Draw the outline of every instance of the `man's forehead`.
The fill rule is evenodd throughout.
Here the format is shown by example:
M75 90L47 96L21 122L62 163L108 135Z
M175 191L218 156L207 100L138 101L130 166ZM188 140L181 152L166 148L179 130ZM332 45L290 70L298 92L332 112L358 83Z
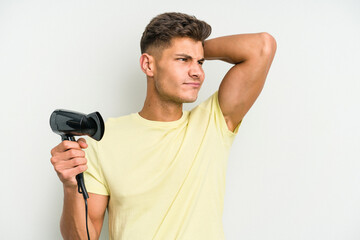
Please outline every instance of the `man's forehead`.
M164 49L164 52L171 55L186 55L190 56L194 58L203 58L204 52L203 46L201 41L197 41L190 38L174 38L171 40L171 44L168 48Z

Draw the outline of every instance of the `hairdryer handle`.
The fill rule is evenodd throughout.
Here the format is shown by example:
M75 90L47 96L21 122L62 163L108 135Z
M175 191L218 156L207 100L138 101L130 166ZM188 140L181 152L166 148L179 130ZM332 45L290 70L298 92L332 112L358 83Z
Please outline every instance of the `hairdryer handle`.
M88 199L89 197L89 196L86 189L84 180L83 173L79 173L81 174L76 175L76 177L78 188L78 192L83 194L84 199ZM66 140L75 141L76 141L74 137L75 136L66 135L62 135L62 141Z

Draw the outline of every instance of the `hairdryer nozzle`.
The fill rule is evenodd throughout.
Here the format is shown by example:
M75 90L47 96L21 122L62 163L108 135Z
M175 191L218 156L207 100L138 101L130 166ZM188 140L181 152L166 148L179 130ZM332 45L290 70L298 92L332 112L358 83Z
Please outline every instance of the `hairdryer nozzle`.
M86 115L85 114L73 111L59 109L54 111L51 115L50 120L50 124L52 131L62 136L62 137L67 136L77 136L86 135L98 141L102 139L105 129L103 120L100 113L96 112Z
M94 134L91 137L96 140L99 141L101 140L104 134L105 126L104 127L104 122L99 112L94 112L90 114L89 114L86 116L89 120L90 122L90 118L94 123L95 121L96 126L96 130Z

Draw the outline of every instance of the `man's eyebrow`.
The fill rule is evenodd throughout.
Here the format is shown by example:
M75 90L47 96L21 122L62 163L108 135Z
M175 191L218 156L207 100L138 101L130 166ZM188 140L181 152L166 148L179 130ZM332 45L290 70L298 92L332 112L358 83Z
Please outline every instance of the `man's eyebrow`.
M182 53L178 54L174 54L177 56L181 56L189 59L193 59L193 57L189 55ZM205 61L205 58L200 58L202 59L197 60L202 62Z
M189 55L182 53L178 53L180 54L176 54L174 55L179 56L191 59L193 58Z

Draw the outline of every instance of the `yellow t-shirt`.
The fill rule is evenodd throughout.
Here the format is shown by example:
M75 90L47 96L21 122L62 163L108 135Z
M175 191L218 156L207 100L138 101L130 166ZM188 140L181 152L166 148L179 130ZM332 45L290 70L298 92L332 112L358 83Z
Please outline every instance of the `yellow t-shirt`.
M182 117L178 120L170 122L151 121L143 118L137 113L115 118L110 118L105 125L105 134L100 143L88 138L89 147L85 150L88 161L88 170L84 173L86 186L88 192L110 196L108 208L110 240L219 240L224 239L222 220L225 186L225 178L229 151L240 124L236 128L233 133L228 129L218 103L218 92L216 91L213 95L190 111L183 111Z

